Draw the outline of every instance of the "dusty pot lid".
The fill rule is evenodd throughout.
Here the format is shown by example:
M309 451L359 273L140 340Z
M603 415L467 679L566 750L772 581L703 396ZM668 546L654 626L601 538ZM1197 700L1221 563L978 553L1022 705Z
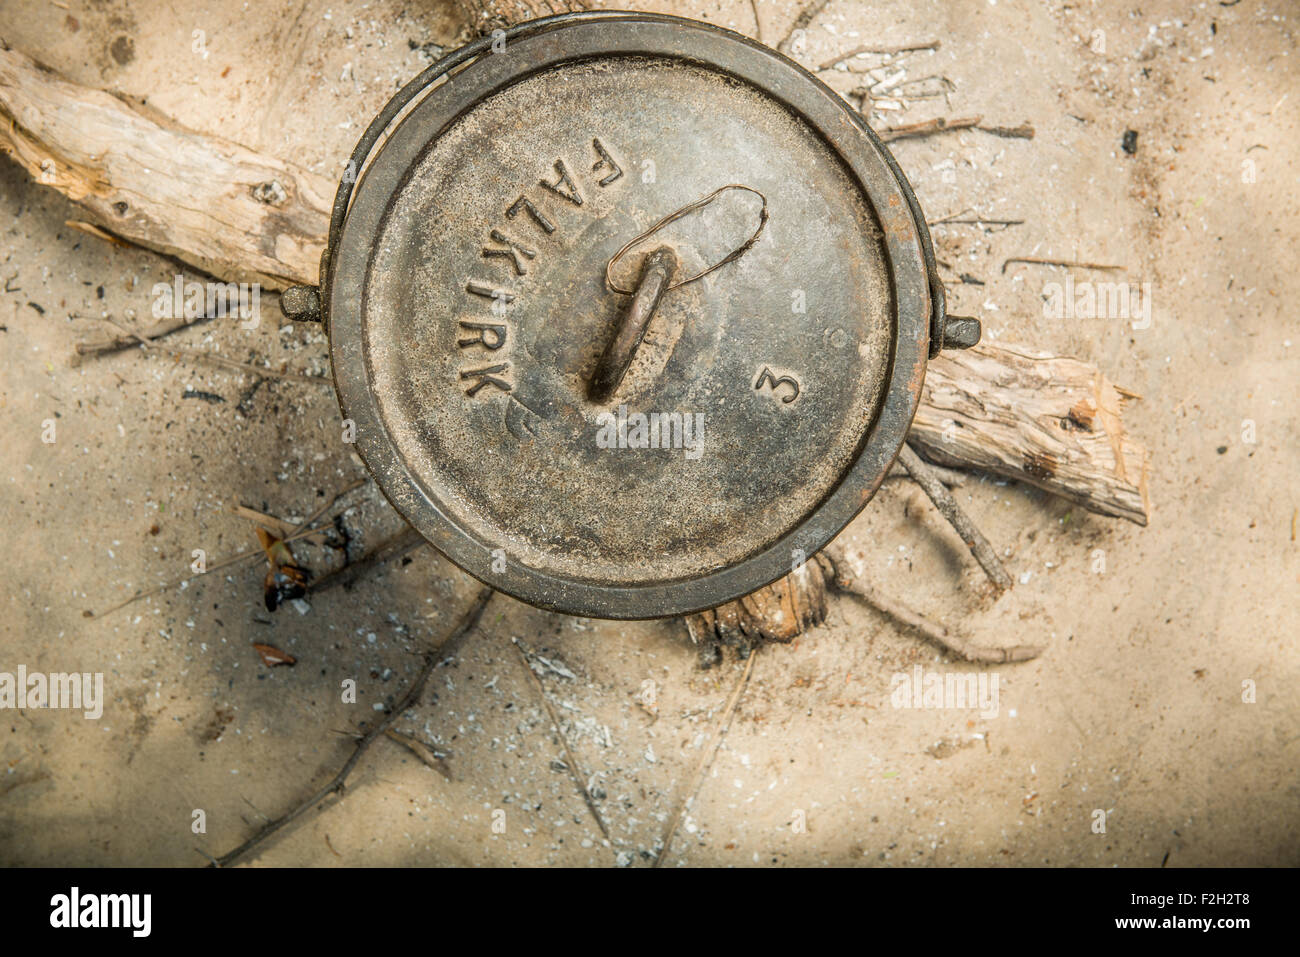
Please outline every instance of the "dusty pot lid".
M354 157L362 178L340 188L321 294L339 400L363 458L390 501L422 535L466 571L498 589L541 607L591 617L648 618L714 607L776 580L820 549L862 509L884 477L911 423L942 308L924 225L905 180L858 115L808 73L773 51L710 25L652 14L579 14L530 23L460 51L416 79L373 124Z

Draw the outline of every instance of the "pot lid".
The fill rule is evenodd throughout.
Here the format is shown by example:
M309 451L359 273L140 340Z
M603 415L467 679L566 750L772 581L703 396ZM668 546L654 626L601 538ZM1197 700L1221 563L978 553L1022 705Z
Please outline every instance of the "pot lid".
M591 617L655 618L719 605L781 577L824 546L867 503L894 459L915 411L931 339L929 244L906 182L858 115L810 74L771 50L709 25L651 14L582 14L539 21L469 48L416 81L421 97L399 96L357 150L366 165L356 189L340 189L341 228L332 237L322 292L337 390L360 453L390 501L416 529L457 564L491 586L543 607Z

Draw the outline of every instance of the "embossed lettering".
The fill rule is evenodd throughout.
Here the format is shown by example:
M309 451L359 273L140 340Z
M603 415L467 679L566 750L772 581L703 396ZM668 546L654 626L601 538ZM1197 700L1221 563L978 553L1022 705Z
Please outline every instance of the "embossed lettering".
M593 146L600 157L592 167L592 172L598 172L604 169L610 172L597 182L600 187L608 186L623 175L623 171L597 137L593 139Z
M508 303L512 302L517 298L514 294L470 280L466 288L469 293L489 299L495 302L501 302Z
M512 388L511 384L501 379L495 378L496 374L506 372L510 366L507 362L480 369L463 371L460 375L461 380L477 380L474 385L465 391L467 396L474 397L483 388L490 385L506 393L510 392Z
M786 405L796 400L802 391L796 379L790 376L783 376L777 377L766 365L761 371L754 387L757 391L765 385L770 386L772 393L776 394L779 387L785 385L794 389L791 394L781 396L781 402Z
M462 320L457 324L464 329L477 332L477 336L458 340L458 347L463 349L476 345L481 345L490 350L499 350L505 343L507 336L507 327L503 324L474 322Z
M521 210L525 210L531 218L545 233L550 234L554 232L556 227L525 195L521 195L516 200L507 210L506 215L513 220Z
M508 258L512 260L515 272L519 276L525 275L527 270L522 258L533 260L537 255L536 251L523 246L511 240L498 230L492 230L490 234L492 240L507 247L500 249L487 247L483 248L482 253L485 258L493 257Z
M554 169L558 176L556 183L550 183L543 179L539 182L543 187L576 206L583 206L583 199L576 184L568 172L563 160L555 160Z

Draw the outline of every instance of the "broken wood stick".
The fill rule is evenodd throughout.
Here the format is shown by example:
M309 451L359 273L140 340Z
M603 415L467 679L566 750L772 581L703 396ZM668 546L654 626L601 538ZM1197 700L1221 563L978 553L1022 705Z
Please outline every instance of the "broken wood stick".
M930 470L939 480L944 485L950 488L965 486L967 475L961 471L927 463ZM886 482L905 479L910 479L910 474L897 459L885 479Z
M0 150L13 156L40 183L51 186L82 206L94 224L110 234L138 245L175 255L210 273L276 288L299 282L315 282L335 184L320 175L219 138L164 126L109 93L68 82L0 42Z
M989 578L1000 592L1012 587L1012 580L986 538L970 519L928 464L923 461L909 445L904 444L898 458L911 477L925 492L935 506L956 531Z
M374 741L384 736L401 715L417 704L430 677L440 662L457 653L467 637L477 627L488 602L494 593L492 589L483 587L455 629L438 645L426 653L424 663L416 678L400 701L365 733L339 771L329 783L281 817L269 822L249 839L228 853L212 860L211 866L219 868L230 866L277 832L334 794L342 791L348 777Z
M664 834L653 867L658 868L666 858L677 830L688 809L694 802L705 774L712 762L723 739L726 735L737 705L747 685L758 651L757 646L748 656L744 669L729 699L717 726L696 767L691 780Z
M110 95L61 80L15 51L0 49L0 110L11 122L0 123L0 149L14 153L39 182L45 182L107 221L111 232L223 276L265 275L279 282L315 284L329 216L325 198L333 188L320 177L214 137L166 129ZM1093 365L1074 359L1046 356L1030 361L1017 350L982 347L958 357L949 352L932 361L913 434L928 459L957 468L980 469L1033 484L1097 512L1147 524L1146 452L1124 432L1119 396L1123 395ZM254 186L279 181L286 191L284 201L269 205L251 195ZM954 441L940 443L947 423L953 423ZM116 202L128 203L128 213L118 214Z
M1114 385L1093 365L1078 359L982 345L963 351L945 351L929 362L921 402L907 440L929 460L942 465L979 470L1034 485L1098 513L1147 525L1150 510L1147 484L1148 452L1128 435L1121 418L1127 401L1138 397Z
M763 643L773 642L786 643L825 621L827 613L826 591L820 565L807 560L795 570L773 583L718 607L685 616L686 629L697 649L700 667L707 668L721 661L723 646L735 646L742 657Z
M856 575L842 549L832 546L820 552L816 559L824 566L826 580L838 590L856 596L886 616L960 658L975 663L1005 663L1027 661L1039 656L1043 650L1040 646L1020 645L1005 647L980 646L940 625L907 607L882 595Z
M513 637L511 641L551 722L554 733L564 753L570 776L597 824L607 844L611 841L611 835L592 794L587 786L583 772L564 732L557 713L546 694L545 689L533 668L531 659L519 638Z
M977 116L950 118L940 117L930 120L889 128L884 128L877 131L882 143L908 138L925 136L944 131L976 127L981 123L983 117Z
M939 50L940 41L936 40L885 47L866 45L853 48L826 61L816 68L820 72L832 69L838 64L865 55L895 55L908 52Z
M909 138L917 138L958 129L974 129L1004 138L1033 139L1035 134L1033 125L1026 123L1016 127L983 125L981 116L950 118L943 117L895 127L882 129L877 132L882 142L889 142Z
M1000 271L1004 276L1009 265L1015 263L1042 265L1064 268L1074 268L1091 269L1105 271L1122 271L1124 267L1119 265L1100 264L1088 262L1037 257L1011 257L1004 261Z

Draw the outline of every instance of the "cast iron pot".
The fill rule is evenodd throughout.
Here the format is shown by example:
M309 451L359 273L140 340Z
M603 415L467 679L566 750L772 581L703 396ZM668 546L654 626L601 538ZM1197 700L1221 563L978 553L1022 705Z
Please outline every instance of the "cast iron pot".
M428 68L396 96L362 136L338 190L318 287L295 287L282 298L287 316L324 322L345 431L392 505L441 553L490 586L541 607L593 618L655 618L718 606L782 577L825 546L870 501L904 441L918 403L928 356L979 341L979 322L947 315L925 220L896 161L855 110L803 68L769 48L710 25L663 15L579 13L534 21L469 45Z

